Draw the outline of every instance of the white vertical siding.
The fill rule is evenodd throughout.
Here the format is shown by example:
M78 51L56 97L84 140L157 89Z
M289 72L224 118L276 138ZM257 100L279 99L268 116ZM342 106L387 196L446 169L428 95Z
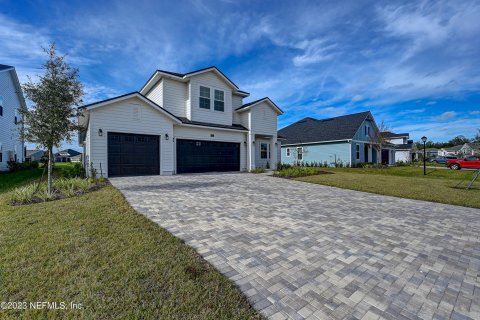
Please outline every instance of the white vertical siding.
M153 108L137 98L133 98L125 100L90 111L90 160L100 174L100 164L101 162L104 175L107 176L108 168L108 150L107 146L108 132L117 132L139 134L161 135L161 145L160 170L161 174L173 174L173 146L172 139L167 140L163 139L166 133L173 137L173 125L171 120ZM134 115L133 108L139 108L138 117ZM104 133L101 137L97 134L100 127Z
M207 72L209 73L204 73L191 78L190 82L191 90L190 104L191 112L191 120L196 121L214 123L228 125L232 125L232 92L230 88L223 79L219 78L214 72ZM205 86L211 88L211 101L212 101L210 110L206 109L199 109L199 91L200 86ZM213 107L214 89L223 90L225 99L224 104L224 111L215 111Z
M161 106L176 116L182 117L186 117L186 102L188 94L188 84L169 79L164 79L163 90L163 96L164 102Z
M161 79L147 94L146 96L151 100L157 104L163 107L164 103L163 98L163 79Z
M13 122L16 114L20 120L17 110L21 107L21 102L17 92L11 72L5 71L0 73L0 94L3 98L3 116L0 116L0 143L2 147L2 161L0 164L0 170L3 171L8 169L7 163L10 153L14 154L16 151L17 157L17 161L23 162L24 156L23 144L20 139L17 125Z

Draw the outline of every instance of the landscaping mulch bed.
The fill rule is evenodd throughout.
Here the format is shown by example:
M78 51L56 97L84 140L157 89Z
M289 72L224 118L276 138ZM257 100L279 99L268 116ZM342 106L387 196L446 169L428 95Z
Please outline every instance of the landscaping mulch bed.
M85 194L99 190L104 187L111 184L108 180L100 182L90 183L88 190L77 190L73 196L68 196L64 195L60 189L53 187L53 196L46 200L39 197L34 197L29 201L24 202L18 201L12 201L11 204L13 206L17 206L28 205L38 203L54 201L62 199L80 196Z

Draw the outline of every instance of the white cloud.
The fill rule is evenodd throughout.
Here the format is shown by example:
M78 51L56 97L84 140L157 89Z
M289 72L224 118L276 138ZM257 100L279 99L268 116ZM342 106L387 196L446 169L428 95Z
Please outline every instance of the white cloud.
M454 111L447 111L436 117L434 117L434 120L447 120L452 118L458 115L458 113Z
M476 110L469 113L472 115L480 115L480 111L479 110Z

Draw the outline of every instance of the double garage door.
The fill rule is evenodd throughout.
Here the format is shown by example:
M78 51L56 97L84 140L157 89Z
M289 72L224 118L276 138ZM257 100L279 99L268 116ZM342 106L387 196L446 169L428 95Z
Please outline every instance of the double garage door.
M190 140L182 139L176 139L177 149L177 173L188 173L230 171L240 171L240 144L236 143L209 141Z
M121 176L148 175L156 175L160 174L160 140L159 136L121 133L116 133L108 132L108 173L110 177ZM222 171L240 171L240 143L235 143L178 139L176 141L177 173L192 173Z

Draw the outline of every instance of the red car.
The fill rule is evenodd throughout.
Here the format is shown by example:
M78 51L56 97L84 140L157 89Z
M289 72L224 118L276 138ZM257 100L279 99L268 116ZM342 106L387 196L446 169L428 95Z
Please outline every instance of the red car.
M462 159L451 159L447 160L447 166L452 169L457 170L464 169L462 168L469 169L480 169L480 158L476 156L469 156Z

